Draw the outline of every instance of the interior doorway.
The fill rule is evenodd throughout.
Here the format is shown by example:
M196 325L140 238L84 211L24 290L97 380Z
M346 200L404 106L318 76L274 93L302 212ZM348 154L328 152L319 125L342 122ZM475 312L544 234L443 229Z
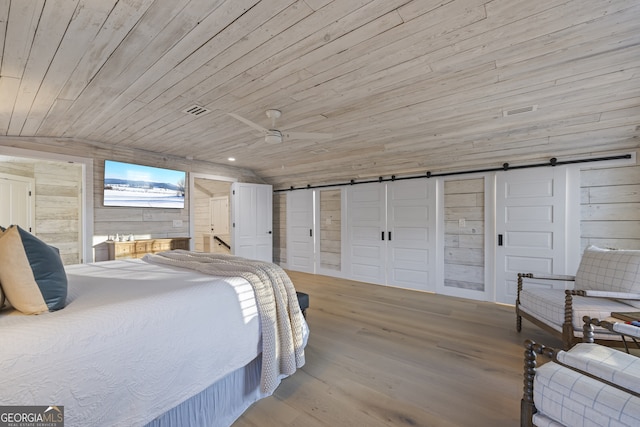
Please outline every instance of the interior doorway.
M229 227L230 219L230 210L229 203L231 187L231 182L205 178L195 177L193 186L194 202L194 230L193 234L194 250L202 252L230 253L231 236Z

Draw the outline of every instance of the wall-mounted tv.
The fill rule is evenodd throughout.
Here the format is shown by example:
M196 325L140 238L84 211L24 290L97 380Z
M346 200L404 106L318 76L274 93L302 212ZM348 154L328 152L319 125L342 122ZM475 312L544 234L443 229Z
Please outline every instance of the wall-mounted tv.
M104 206L144 207L157 208L184 208L186 172L127 163L105 160L104 171Z

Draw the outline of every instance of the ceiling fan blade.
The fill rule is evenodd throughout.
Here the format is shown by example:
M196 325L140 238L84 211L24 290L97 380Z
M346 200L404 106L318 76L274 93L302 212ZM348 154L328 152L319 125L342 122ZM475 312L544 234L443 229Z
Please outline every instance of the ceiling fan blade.
M283 136L289 139L330 139L334 136L329 133L324 133L302 132L294 132L282 131Z
M234 118L263 133L267 133L267 129L245 118L234 113L232 113L226 112L228 113L225 113Z

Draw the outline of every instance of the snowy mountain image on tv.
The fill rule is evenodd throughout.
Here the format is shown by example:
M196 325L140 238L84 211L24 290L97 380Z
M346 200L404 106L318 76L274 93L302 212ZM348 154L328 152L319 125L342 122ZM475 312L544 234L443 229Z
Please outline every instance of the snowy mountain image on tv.
M167 208L184 208L185 186L186 172L106 160L104 178L104 206L144 207Z

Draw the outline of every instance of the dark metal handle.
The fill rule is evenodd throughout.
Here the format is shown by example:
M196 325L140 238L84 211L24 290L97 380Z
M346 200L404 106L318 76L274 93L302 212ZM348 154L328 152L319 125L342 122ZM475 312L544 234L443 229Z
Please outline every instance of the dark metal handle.
M392 240L391 235L391 231L389 231L388 234L388 240L391 241Z
M313 237L312 233L312 229L310 229L310 235L309 233L310 237Z
M385 239L385 234L383 230L381 233L381 240L384 241Z
M503 246L503 236L504 235L500 234L498 236L498 246Z

